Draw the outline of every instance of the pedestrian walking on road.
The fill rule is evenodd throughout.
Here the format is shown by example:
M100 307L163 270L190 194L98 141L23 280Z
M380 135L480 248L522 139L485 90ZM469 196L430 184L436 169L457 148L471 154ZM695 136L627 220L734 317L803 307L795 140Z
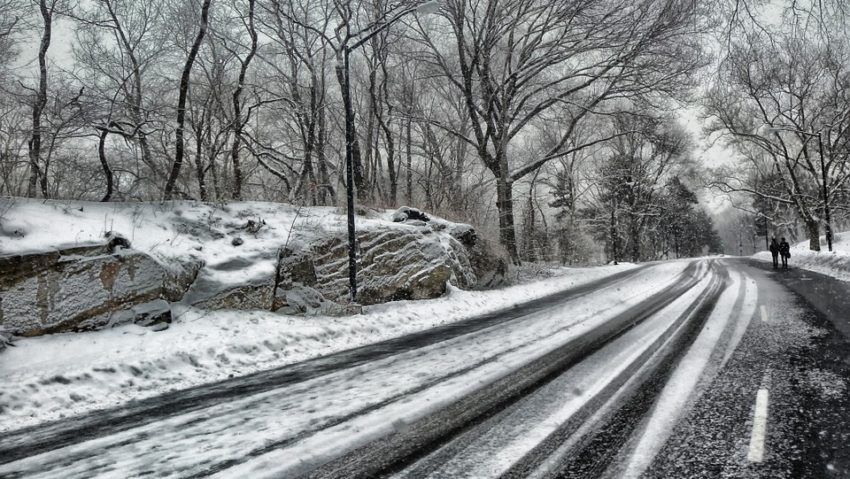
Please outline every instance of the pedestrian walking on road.
M779 245L779 251L782 258L782 265L783 269L788 269L788 263L787 261L790 256L790 245L783 236Z
M777 269L778 267L779 244L774 236L769 246L769 250L772 256L773 265L773 269Z

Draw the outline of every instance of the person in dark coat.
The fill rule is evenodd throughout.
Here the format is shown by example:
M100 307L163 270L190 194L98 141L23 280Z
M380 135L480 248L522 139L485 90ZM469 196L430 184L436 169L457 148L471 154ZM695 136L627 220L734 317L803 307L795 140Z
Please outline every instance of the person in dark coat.
M779 251L782 258L782 263L783 269L787 269L788 265L787 261L790 256L790 245L783 236L779 245Z
M778 258L780 246L775 237L773 237L769 246L769 250L772 256L773 265L773 269L778 269Z

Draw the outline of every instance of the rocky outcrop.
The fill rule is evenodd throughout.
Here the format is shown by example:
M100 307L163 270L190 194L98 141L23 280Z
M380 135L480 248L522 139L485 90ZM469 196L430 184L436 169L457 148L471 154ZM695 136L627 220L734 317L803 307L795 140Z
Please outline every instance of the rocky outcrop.
M170 302L177 302L183 298L190 286L194 284L199 275L199 273L204 266L204 262L196 259L190 259L174 266L165 272L163 287L162 298Z
M275 266L277 255L276 250L259 254L236 257L220 263L208 264L202 270L180 300L183 303L203 309L215 310L222 309L251 310L268 310L272 309L276 280ZM260 264L268 264L267 272L258 274L252 271ZM247 278L243 280L234 280L234 278Z
M358 302L365 305L397 300L435 298L445 293L447 282L462 288L474 288L498 283L506 268L505 262L490 252L486 244L478 239L472 226L436 221L424 222L420 219L407 219L409 211L393 216L403 224L391 227L385 226L358 232ZM281 253L275 309L286 308L290 303L283 292L297 288L308 287L330 301L343 304L349 300L347 237L339 235L298 249L288 248Z
M108 243L77 247L44 253L16 255L0 257L0 289L3 293L0 302L0 325L16 335L31 336L55 332L94 329L109 323L112 314L162 297L166 271L150 257L134 250L122 249L110 253L112 246Z
M312 230L294 236L291 244L279 251L251 248L251 243L238 244L239 255L226 255L217 263L206 263L185 256L170 263L167 268L148 255L132 249L129 241L120 235L107 232L104 242L40 253L0 256L0 330L20 337L59 332L87 330L131 322L160 331L171 324L171 303L179 302L203 309L271 310L287 314L345 315L360 312L360 306L396 300L435 298L445 293L447 282L466 289L494 286L503 279L507 263L468 225L450 223L405 206L393 215L394 223L375 221L358 231L358 293L355 304L349 301L348 246L345 231L318 234ZM256 234L266 223L258 219L239 229Z

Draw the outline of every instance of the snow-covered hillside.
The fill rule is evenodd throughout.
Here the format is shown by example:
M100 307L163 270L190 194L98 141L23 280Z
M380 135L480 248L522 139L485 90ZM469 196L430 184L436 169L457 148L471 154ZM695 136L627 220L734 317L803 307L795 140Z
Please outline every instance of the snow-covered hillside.
M0 276L0 293L5 289L9 296L0 305L0 326L23 336L94 329L127 321L149 322L148 318L174 316L173 308L165 300L206 309L270 310L291 313L351 314L359 307L348 303L348 272L347 221L345 215L333 207L305 208L275 203L251 202L217 205L192 202L141 203L106 203L1 199L0 204L0 265L8 274ZM423 215L419 221L384 210L362 210L357 219L359 276L357 301L366 305L394 300L434 298L444 293L447 281L462 288L485 288L501 283L507 270L506 264L470 226ZM132 248L106 252L104 245L108 236Z
M126 237L134 249L147 253L166 267L195 260L203 261L214 280L225 282L244 282L273 273L278 248L292 241L306 241L345 231L346 223L345 213L331 207L302 208L286 204L262 202L241 202L218 205L195 202L104 203L96 202L35 200L15 198L0 200L0 254L19 254L103 242L105 233L113 231ZM357 216L359 228L367 229L376 225L405 228L392 222L392 212L371 210L368 216ZM215 266L238 263L251 265L235 270Z
M833 244L833 252L828 252L825 237L821 237L821 252L809 250L809 240L804 241L792 246L789 267L801 268L833 277L846 281L850 281L850 232L835 234ZM753 257L762 261L771 262L771 255L767 250L756 253Z

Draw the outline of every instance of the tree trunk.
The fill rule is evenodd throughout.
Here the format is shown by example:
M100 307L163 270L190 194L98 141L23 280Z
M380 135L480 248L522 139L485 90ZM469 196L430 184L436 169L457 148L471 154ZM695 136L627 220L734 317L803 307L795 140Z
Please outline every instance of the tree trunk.
M387 154L387 169L390 183L389 200L390 206L397 207L398 182L396 174L395 157L395 143L390 122L393 116L393 106L389 99L388 80L388 75L386 61L386 56L381 60L382 78L380 100L384 102L387 106L387 119L384 118L382 109L376 109L378 122L384 133L386 142Z
M107 128L103 128L99 136L98 151L99 159L105 175L107 184L107 189L105 194L101 201L106 202L110 201L113 194L114 183L113 182L113 174L106 158L105 149L105 142L109 132Z
M619 260L619 234L618 229L616 212L617 208L617 203L615 199L614 205L611 211L610 226L610 238L611 244L612 258L614 265L617 265Z
M47 0L40 0L39 5L44 27L40 44L38 57L39 71L39 84L37 93L33 103L32 112L32 134L29 144L30 174L27 191L27 197L34 197L39 175L47 175L47 171L40 171L40 165L42 134L41 117L47 101L47 52L51 42L52 28L52 9L47 8Z
M242 119L241 96L244 88L244 84L249 66L257 51L258 45L258 37L254 25L255 0L248 0L249 9L248 16L248 32L251 38L251 44L249 52L245 59L241 63L237 86L233 93L232 99L233 111L233 125L234 137L231 149L231 159L234 172L233 200L242 200L242 190L243 176L240 161L239 152L243 129L247 119Z
M164 194L165 199L168 200L172 198L175 184L181 170L184 154L184 130L186 111L186 106L190 77L193 65L207 30L209 12L211 0L204 0L202 6L200 27L190 51L182 72L179 89L179 93L177 109L177 128L175 133L176 139L175 159L165 187Z
M805 223L807 234L809 238L811 251L821 251L819 236L819 222L813 219L807 219Z
M196 129L196 152L195 157L196 175L199 189L200 201L205 202L208 200L207 189L205 181L205 170L203 164L203 141L202 143L201 138L203 127L203 123L200 123Z
M337 200L336 191L332 184L325 156L325 149L327 134L325 122L325 113L323 99L321 107L318 110L318 134L316 151L317 153L317 160L320 176L320 180L323 186L321 190L322 191L320 199L323 205L327 205L329 199L331 205L337 205ZM324 91L322 95L324 99Z
M533 197L533 185L530 189L527 206L528 213L527 211L528 224L523 233L525 234L526 240L525 244L527 249L526 254L527 259L532 262L537 261L536 248L536 230L535 220L536 215L534 210Z
M512 192L512 184L502 175L496 178L497 190L497 207L499 214L499 219L500 241L507 251L513 264L519 264L520 262L517 249L514 222L514 218Z
M408 117L406 125L406 189L407 203L412 206L413 200L412 171L412 139L411 135L412 129L412 121L410 117Z
M636 263L640 260L640 229L638 222L634 217L632 220L630 236L632 250L631 253L632 261Z

